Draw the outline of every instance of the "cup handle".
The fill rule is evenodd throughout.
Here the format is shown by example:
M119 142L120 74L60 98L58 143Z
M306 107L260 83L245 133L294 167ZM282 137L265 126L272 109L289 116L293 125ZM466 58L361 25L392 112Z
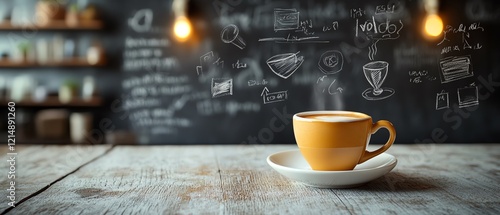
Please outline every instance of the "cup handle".
M390 137L389 135L389 140L380 148L372 152L365 150L365 151L358 163L359 164L364 162L384 152L391 147L395 140L396 136L396 131L392 123L386 120L380 120L372 125L371 131L370 135L375 133L381 128L385 128L389 131Z

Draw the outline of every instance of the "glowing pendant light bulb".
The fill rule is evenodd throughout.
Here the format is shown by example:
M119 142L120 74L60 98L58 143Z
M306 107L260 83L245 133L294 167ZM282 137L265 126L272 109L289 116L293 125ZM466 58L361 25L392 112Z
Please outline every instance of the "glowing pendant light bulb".
M189 21L186 17L182 16L178 17L177 17L174 24L174 34L177 40L182 41L183 41L187 40L191 33L192 29L191 30L191 25Z
M443 23L441 19L438 15L434 14L428 14L426 18L424 27L425 29L425 33L430 36L435 37L440 35L443 30Z

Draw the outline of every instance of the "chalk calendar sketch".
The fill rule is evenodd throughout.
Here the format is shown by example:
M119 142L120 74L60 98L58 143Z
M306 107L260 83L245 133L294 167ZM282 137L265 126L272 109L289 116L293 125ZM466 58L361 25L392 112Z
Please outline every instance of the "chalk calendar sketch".
M439 110L449 108L449 93L443 90L439 93L437 93L436 98L436 110Z

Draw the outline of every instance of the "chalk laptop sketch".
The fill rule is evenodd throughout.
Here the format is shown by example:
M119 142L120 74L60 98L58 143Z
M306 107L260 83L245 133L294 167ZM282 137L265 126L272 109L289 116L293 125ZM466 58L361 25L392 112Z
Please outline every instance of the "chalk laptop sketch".
M296 56L300 53L299 52L295 53L288 53L276 55L268 59L266 62L270 69L277 75L282 78L286 79L292 75L302 64L304 61L304 57L302 56Z
M233 95L233 79L231 78L213 78L212 81L211 86L211 90L212 98L220 97L222 96Z
M275 31L286 30L294 30L299 28L299 15L300 13L295 9L274 9L274 29Z
M449 108L449 93L443 90L439 93L437 93L436 98L436 110L438 110L442 109Z
M389 64L384 61L376 61L367 63L363 67L363 71L365 76L367 80L373 88L369 88L365 90L362 94L363 97L368 100L380 100L385 99L391 96L395 93L394 89L390 88L382 88L381 86L385 80L388 72L388 68Z
M477 105L479 104L478 89L478 87L476 86L468 86L470 87L458 88L457 91L459 104L459 108L463 108Z
M239 35L239 29L236 25L232 24L230 24L223 28L223 29L221 32L221 40L225 43L230 43L234 45L240 49L244 49L246 46L246 44L244 40Z
M470 56L452 56L441 59L439 63L441 71L440 75L441 79L441 83L447 83L458 80L474 76L473 75L472 66Z
M319 60L318 65L319 69L325 74L329 75L330 74L334 74L340 72L342 69L344 61L343 56L341 52L334 50L330 50L332 51L327 51L322 54Z

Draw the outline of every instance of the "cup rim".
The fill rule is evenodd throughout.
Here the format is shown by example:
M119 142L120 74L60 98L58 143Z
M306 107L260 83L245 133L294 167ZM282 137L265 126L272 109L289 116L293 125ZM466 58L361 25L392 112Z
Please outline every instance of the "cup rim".
M334 123L352 122L356 122L371 119L371 116L368 115L364 113L352 111L305 111L303 112L299 112L293 115L293 119L296 120L310 122L329 122L325 120L307 118L303 117L305 116L315 115L322 114L337 114L354 115L359 116L359 118L355 118L351 120L347 121L336 122Z

